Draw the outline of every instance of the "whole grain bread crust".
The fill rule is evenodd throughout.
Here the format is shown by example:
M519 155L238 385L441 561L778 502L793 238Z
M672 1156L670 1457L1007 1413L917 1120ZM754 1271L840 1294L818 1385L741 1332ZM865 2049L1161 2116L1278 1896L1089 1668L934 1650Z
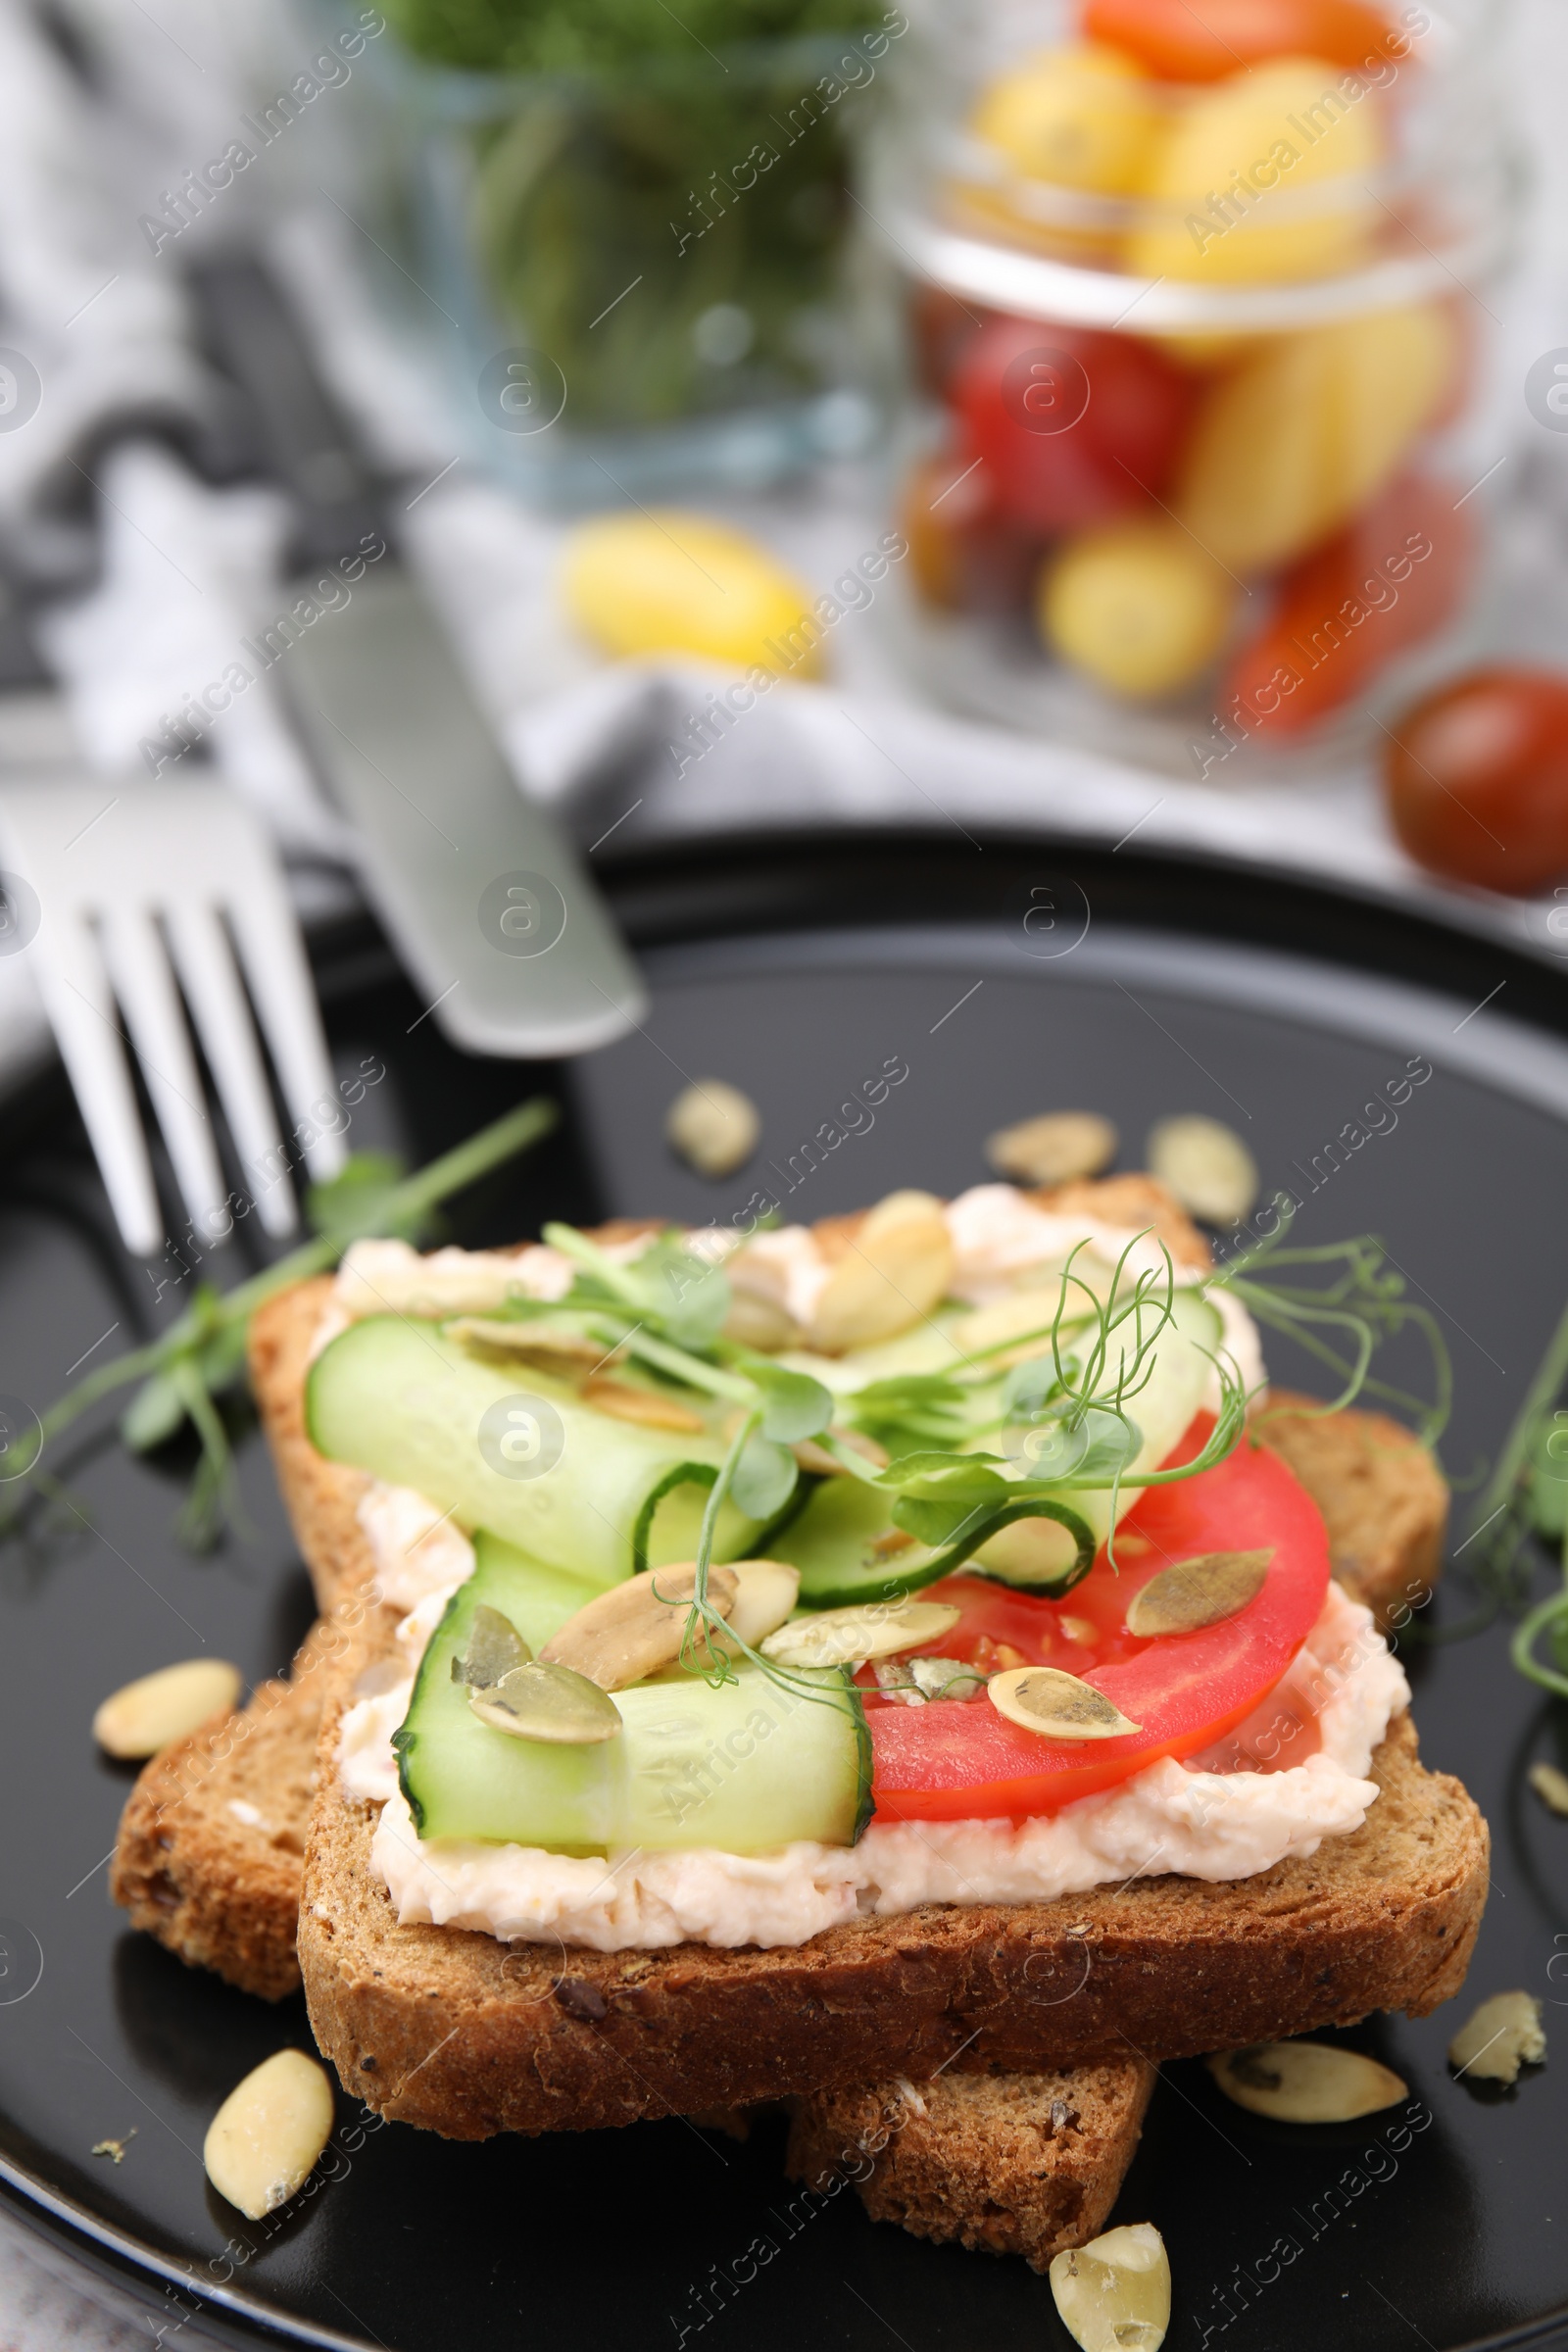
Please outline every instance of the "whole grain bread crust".
M871 2218L897 2223L915 2235L994 2253L1021 2255L1040 2273L1058 2251L1086 2243L1106 2222L1137 2145L1157 2070L1139 2059L1028 2074L964 2075L954 2070L918 2085L901 2077L857 2089L816 2093L794 2102L786 2162L788 2173L821 2194L849 2180Z
M1334 1576L1353 1597L1371 1607L1381 1627L1403 1622L1429 1598L1438 1579L1448 1515L1448 1490L1427 1447L1407 1429L1385 1414L1364 1410L1326 1413L1321 1401L1275 1387L1251 1424L1255 1435L1278 1453L1317 1501L1325 1519Z

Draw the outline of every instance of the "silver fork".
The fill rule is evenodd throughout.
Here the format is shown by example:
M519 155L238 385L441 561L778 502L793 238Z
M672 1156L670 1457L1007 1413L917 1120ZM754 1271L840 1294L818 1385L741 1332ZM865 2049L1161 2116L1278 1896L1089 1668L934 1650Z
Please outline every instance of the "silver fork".
M0 866L6 869L7 910L30 960L126 1249L145 1259L163 1254L168 1237L117 1011L123 1017L192 1227L205 1244L219 1243L252 1206L270 1235L289 1234L299 1221L288 1162L257 1036L258 1019L292 1121L294 1145L313 1178L326 1180L344 1165L343 1117L296 919L271 844L243 803L215 785L106 779L9 786L0 792ZM233 1196L223 1174L187 1024L189 1011L244 1171L244 1191Z

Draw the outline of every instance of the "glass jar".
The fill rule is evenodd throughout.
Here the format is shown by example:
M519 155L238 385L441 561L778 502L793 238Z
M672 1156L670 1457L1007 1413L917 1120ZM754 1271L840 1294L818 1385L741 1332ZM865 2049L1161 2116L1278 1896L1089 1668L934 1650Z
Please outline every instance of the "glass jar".
M1259 13L1160 0L1030 0L943 15L908 45L898 111L874 156L867 204L904 268L919 406L900 438L897 506L912 553L900 630L910 672L956 708L1183 777L1218 781L1321 767L1375 731L1375 705L1466 629L1484 574L1485 473L1499 452L1482 419L1487 288L1505 251L1514 180L1491 78L1480 0L1376 10L1355 0L1290 0L1276 12L1328 54L1241 54L1217 36Z
M672 12L644 9L641 33L666 32L669 45L622 55L637 11L598 9L545 23L482 8L454 27L453 12L398 0L387 34L366 53L375 87L389 239L448 320L448 385L471 454L538 504L566 510L700 486L758 487L820 458L861 453L879 431L850 193L851 161L890 46L907 21L868 0L808 0L773 8L770 19L813 27L842 18L848 28L711 49ZM511 38L564 53L567 62L551 72L475 71L442 61L472 24L475 55Z

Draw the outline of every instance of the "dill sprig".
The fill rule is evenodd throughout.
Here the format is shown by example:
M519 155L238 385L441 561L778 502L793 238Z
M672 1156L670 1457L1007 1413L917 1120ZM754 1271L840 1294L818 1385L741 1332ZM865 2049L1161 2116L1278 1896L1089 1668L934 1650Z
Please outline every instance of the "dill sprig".
M48 1408L31 1437L30 1450L0 1503L0 1537L13 1529L32 1490L59 1497L66 1491L40 1464L45 1449L103 1398L135 1383L138 1391L120 1422L122 1438L134 1451L147 1451L171 1439L188 1420L202 1448L191 1489L177 1523L182 1540L193 1548L207 1549L236 1514L231 1447L219 1402L243 1377L246 1336L251 1316L268 1298L313 1275L332 1269L354 1239L416 1234L436 1205L542 1140L560 1120L555 1102L535 1097L407 1178L388 1160L362 1154L311 1203L320 1230L317 1237L224 1294L201 1283L188 1308L158 1339L105 1364Z

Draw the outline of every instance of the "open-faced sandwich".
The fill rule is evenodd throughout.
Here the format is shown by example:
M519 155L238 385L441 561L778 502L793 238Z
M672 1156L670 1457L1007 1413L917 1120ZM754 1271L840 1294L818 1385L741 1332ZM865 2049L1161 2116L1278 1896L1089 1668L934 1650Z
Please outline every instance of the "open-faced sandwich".
M348 2088L386 2115L456 2137L596 2127L794 2097L798 2169L813 2172L892 2097L908 2100L862 2191L912 2227L1046 2258L1093 2234L1116 2193L1158 2059L1267 2042L1390 2007L1423 2015L1461 1984L1488 1884L1486 1828L1461 1787L1419 1766L1405 1682L1376 1621L1421 1600L1435 1572L1446 1495L1424 1448L1383 1416L1268 1398L1255 1323L1194 1227L1149 1178L1121 1177L1035 1194L988 1184L948 1204L914 1192L817 1227L684 1235L627 1225L486 1254L358 1243L338 1272L274 1298L254 1319L252 1377L323 1615L292 1678L152 1763L127 1807L114 1886L136 1920L188 1956L270 1996L303 1978L315 2034Z

